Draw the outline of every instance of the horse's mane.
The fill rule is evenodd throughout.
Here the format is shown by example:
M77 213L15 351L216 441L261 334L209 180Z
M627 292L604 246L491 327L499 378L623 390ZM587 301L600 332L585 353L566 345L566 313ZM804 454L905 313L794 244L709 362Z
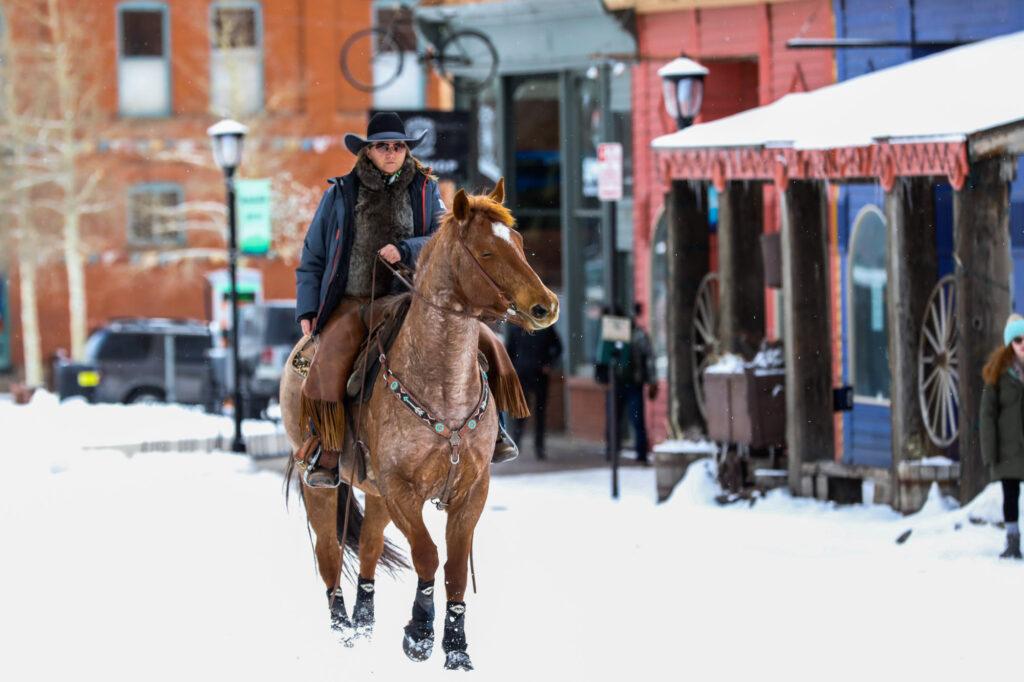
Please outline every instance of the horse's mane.
M437 246L441 244L451 245L453 239L457 238L458 224L450 208L444 215L439 229L432 239L428 240L419 257L417 273L423 272L433 252L440 248L443 253L449 249ZM489 195L466 195L469 202L469 213L482 212L492 222L499 222L511 228L515 225L515 220L511 212L506 206L491 199Z

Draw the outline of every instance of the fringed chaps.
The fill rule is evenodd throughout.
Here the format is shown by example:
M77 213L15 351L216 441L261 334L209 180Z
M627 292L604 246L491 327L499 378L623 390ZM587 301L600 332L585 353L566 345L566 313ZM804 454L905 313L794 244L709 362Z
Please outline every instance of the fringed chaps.
M319 436L323 450L339 451L343 448L345 436L345 420L344 401L346 384L362 342L366 335L366 329L360 314L360 307L366 300L358 298L345 298L319 335L316 351L303 386L300 402L300 422L304 428L310 428Z
M484 355L489 365L488 376L489 387L494 397L497 410L506 412L511 418L524 419L530 416L530 411L517 374L504 345L489 327L480 323L479 349Z

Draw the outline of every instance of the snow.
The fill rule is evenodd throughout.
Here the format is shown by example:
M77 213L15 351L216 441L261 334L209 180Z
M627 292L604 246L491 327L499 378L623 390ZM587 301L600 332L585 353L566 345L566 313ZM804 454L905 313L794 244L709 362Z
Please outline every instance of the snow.
M712 374L723 373L721 374L741 373L744 371L745 362L741 356L730 353L724 353L717 358L716 362L708 366L704 371Z
M712 441L706 440L672 439L668 439L657 444L653 448L654 452L676 453L683 454L716 454L720 447Z
M1003 532L988 523L999 519L1001 495L994 485L964 509L934 509L906 518L880 506L839 507L774 491L753 505L717 506L714 465L703 459L694 464L667 503L656 505L653 470L633 468L620 471L622 498L609 500L609 472L598 470L494 478L474 546L480 594L468 594L467 631L478 680L759 679L785 670L789 680L876 679L880 671L938 681L1016 672L1024 564L999 561ZM116 680L244 679L248 680L453 679L442 670L440 638L428 663L411 663L400 651L401 628L409 617L415 577L378 575L376 637L345 649L327 627L326 599L314 570L302 509L284 505L279 474L256 469L247 457L225 454L148 453L128 457L110 450L82 450L80 442L99 442L93 425L103 425L112 441L145 420L160 421L145 407L59 405L43 398L24 408L0 401L4 472L0 480L0 678L11 680L95 679ZM428 507L425 518L436 540L442 539L444 515ZM164 408L183 428L193 423L172 408ZM913 534L901 545L894 539L909 528Z
M1024 89L1015 86L1012 65L1024 62L1024 32L1018 32L949 50L808 92L789 94L771 104L657 138L651 143L655 149L754 147L790 147L798 149L825 149L871 145L877 142L920 142L961 141L972 134L1024 119Z

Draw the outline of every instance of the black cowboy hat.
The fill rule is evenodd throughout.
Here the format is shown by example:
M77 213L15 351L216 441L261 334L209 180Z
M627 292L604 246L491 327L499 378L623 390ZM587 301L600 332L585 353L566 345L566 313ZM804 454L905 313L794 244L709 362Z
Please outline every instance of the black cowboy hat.
M389 142L397 141L406 143L407 147L411 150L421 142L427 131L423 129L417 137L411 137L406 134L405 127L400 117L394 112L378 112L370 119L366 139L352 133L347 133L344 137L344 142L347 148L354 154L358 154L363 147L378 141Z

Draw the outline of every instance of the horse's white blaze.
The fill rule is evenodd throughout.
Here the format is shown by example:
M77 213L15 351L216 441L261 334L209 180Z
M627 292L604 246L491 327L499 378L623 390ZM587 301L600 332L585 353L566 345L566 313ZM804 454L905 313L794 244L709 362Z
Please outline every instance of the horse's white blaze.
M500 238L511 244L511 233L509 227L499 222L492 222L492 229L495 236Z

